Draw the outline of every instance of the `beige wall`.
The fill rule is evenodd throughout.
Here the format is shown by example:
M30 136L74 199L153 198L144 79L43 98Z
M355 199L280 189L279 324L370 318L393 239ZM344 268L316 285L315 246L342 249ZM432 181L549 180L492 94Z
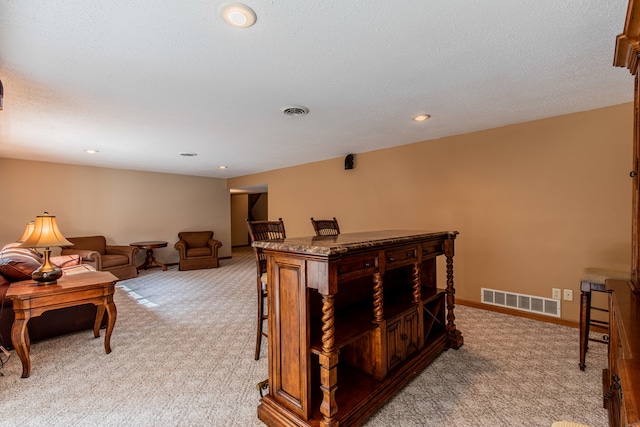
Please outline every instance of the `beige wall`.
M144 240L165 240L169 242L169 247L155 250L156 258L161 262L178 262L178 253L173 247L179 231L213 230L216 238L223 243L219 256L231 256L230 215L230 203L226 180L178 175L67 165L0 158L0 180L2 184L2 203L0 218L0 244L4 245L18 238L24 230L25 223L46 211L55 216L62 233L67 236L105 235L109 244L124 244ZM144 254L139 252L139 264L144 260Z
M460 234L456 243L455 280L458 298L480 302L480 287L551 297L551 288L573 289L574 302L562 301L562 318L577 321L579 312L579 272L586 265L629 270L630 250L630 181L633 116L632 103L616 106L356 155L355 170L344 170L342 157L228 180L230 188L269 184L269 219L284 218L288 237L314 234L309 218L338 218L342 232L389 229L459 230Z

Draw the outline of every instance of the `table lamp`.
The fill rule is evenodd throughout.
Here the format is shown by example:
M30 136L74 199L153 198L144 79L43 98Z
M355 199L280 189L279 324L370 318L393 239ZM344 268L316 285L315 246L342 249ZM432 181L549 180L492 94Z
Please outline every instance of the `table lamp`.
M57 225L55 216L50 215L45 211L43 216L36 216L33 231L19 247L36 248L44 248L44 261L41 267L36 270L32 273L32 279L40 285L49 285L57 283L57 279L61 277L62 273L61 269L50 262L50 247L71 246L74 244L64 238Z
M27 239L32 233L34 229L35 225L35 221L31 221L26 224L26 226L25 230L22 235L16 242L20 243L24 243Z

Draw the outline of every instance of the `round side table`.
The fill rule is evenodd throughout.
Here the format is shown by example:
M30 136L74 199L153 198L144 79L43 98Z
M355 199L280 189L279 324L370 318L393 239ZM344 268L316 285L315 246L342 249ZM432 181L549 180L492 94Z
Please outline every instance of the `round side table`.
M155 267L162 267L163 272L167 270L167 265L157 262L153 254L153 249L167 247L168 243L167 241L143 241L139 242L130 243L130 246L134 246L142 249L146 249L146 258L143 264L136 268L139 270Z

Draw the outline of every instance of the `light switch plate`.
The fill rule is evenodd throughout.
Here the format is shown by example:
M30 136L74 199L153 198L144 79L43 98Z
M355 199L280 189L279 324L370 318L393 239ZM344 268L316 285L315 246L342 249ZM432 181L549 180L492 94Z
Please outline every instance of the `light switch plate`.
M568 301L572 301L573 299L573 290L569 289L564 289L564 300Z

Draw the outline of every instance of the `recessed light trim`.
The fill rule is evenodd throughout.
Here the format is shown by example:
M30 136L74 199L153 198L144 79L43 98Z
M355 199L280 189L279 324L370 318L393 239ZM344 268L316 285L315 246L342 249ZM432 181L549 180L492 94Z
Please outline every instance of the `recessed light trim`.
M187 152L184 152L180 153L180 156L187 157L194 157L198 155L197 153Z
M237 2L228 2L220 5L218 10L220 15L225 22L231 26L238 28L246 28L255 24L257 18L255 12L247 5Z
M414 121L420 122L428 120L431 116L428 114L420 114L415 116L411 119Z

